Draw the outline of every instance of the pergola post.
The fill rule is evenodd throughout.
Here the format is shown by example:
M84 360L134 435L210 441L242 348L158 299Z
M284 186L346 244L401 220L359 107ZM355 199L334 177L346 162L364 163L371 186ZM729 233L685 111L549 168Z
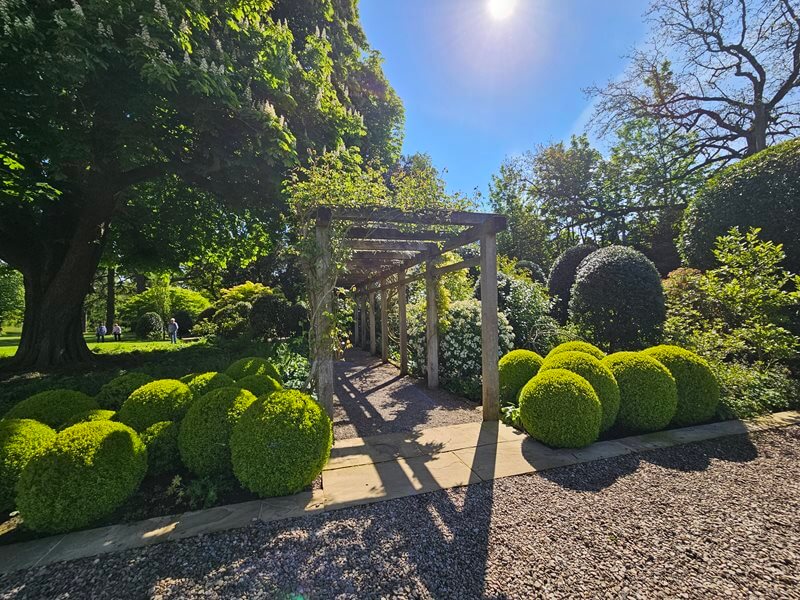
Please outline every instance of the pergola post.
M366 349L368 341L367 336L367 318L366 301L367 299L365 294L362 294L359 299L360 309L360 328L361 332L360 341L360 345L362 349Z
M375 297L375 292L370 292L368 296L368 307L369 329L369 334L370 340L369 345L371 354L375 355L377 347L376 336Z
M482 366L482 394L483 416L484 421L499 421L499 378L498 363L499 345L498 316L497 265L496 234L492 231L481 236L480 243L480 276L481 310Z
M357 347L359 344L359 338L361 333L359 325L359 301L358 296L354 296L354 301L353 324L353 331L354 333L352 343L353 347Z
M438 348L439 344L438 335L438 315L436 295L437 289L437 284L434 269L433 261L428 260L425 264L426 268L425 274L426 292L426 355L427 377L428 387L432 389L438 388L439 384L439 375Z
M398 310L399 332L400 362L400 371L401 375L408 375L408 359L407 336L407 317L406 302L407 298L406 283L401 283L398 287L397 293L398 295ZM406 273L405 270L398 275L400 281L405 281Z
M330 226L330 212L319 211L315 227L315 241L320 256L313 266L315 285L311 293L311 305L314 348L313 354L315 361L314 370L316 377L316 388L318 400L329 416L333 416L334 369L333 365L335 341L332 337L334 326L331 316L333 312L333 286L335 282L334 264L332 257Z
M382 288L380 293L381 297L381 358L384 363L388 362L388 290L385 286L386 284L386 280L382 278L381 283Z

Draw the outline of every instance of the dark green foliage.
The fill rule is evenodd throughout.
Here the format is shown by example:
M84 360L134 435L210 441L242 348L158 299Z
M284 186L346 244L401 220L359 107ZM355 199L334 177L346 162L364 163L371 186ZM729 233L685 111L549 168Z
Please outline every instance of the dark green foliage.
M130 372L113 379L102 387L95 398L100 407L112 410L118 410L133 391L149 382L153 381L153 377L144 373L136 372Z
M266 375L271 377L281 383L281 377L276 368L268 360L258 357L247 357L238 360L231 364L225 372L225 374L236 380L252 375Z
M88 422L109 420L113 420L116 412L112 410L100 409L92 409L71 416L59 429L66 429L66 428L79 423Z
M559 327L557 322L550 314L552 307L552 303L544 285L532 282L524 278L512 277L509 282L504 304L501 308L513 330L514 336L514 347L532 350L543 353L557 342L559 334Z
M31 459L23 470L17 486L17 507L26 526L36 531L51 533L64 532L84 527L113 512L137 489L147 470L147 450L136 433L125 425L109 421L96 421L75 425L59 433L46 448Z
M595 245L583 244L571 248L562 253L553 263L548 281L548 288L550 296L556 300L553 310L553 315L562 325L566 323L571 292L579 265L589 255L598 249Z
M249 317L249 324L252 335L258 339L265 339L279 337L288 337L291 333L291 326L290 315L292 307L291 303L279 291L259 296L253 302Z
M609 246L596 251L586 258L579 267L572 290L569 306L569 317L580 333L600 346L609 350L630 349L640 349L660 341L666 316L665 300L660 277L653 263L641 253L631 248L619 246Z
M599 435L602 412L600 401L592 387L586 380L572 372L562 369L554 369L541 372L524 386L520 394L520 419L526 431L535 439L550 446L570 448L586 446L596 441Z
M541 356L531 350L518 349L510 352L503 356L499 362L500 400L501 406L516 405L518 394L525 384L538 373L543 361Z
M163 339L164 333L164 323L160 315L154 312L147 312L140 316L136 323L134 331L138 338L144 340L159 340Z
M664 429L674 417L678 402L676 382L666 367L653 358L639 352L620 352L607 356L602 362L614 375L620 388L620 407L616 423L623 430L629 432L648 432Z
M516 262L516 268L527 271L534 282L547 285L547 277L544 271L540 265L534 262L523 260Z
M196 318L195 323L199 323L205 321L210 321L217 310L215 307L211 306L211 307L205 309L198 314Z
M71 416L99 407L94 399L80 392L64 389L56 389L38 393L19 403L4 415L3 419L34 419L55 429L60 428Z
M680 242L680 249L685 261L690 266L705 270L717 266L713 252L717 238L727 234L731 228L737 227L744 232L753 227L761 228L762 239L782 244L787 257L786 268L795 273L800 273L800 156L800 139L795 139L768 148L721 171L711 178L691 201L685 213Z
M595 346L587 342L579 341L571 341L560 344L554 348L548 353L547 358L563 352L582 352L591 355L601 361L606 355L604 352Z
M55 439L56 433L53 429L37 421L30 419L10 419L0 421L0 512L6 512L14 507L15 487L22 471L32 457Z
M282 388L281 384L275 379L267 375L260 374L256 375L250 375L237 380L236 385L241 388L252 392L255 396L260 397L269 394Z
M160 421L146 428L139 436L147 449L148 465L148 475L157 475L177 470L180 465L178 446L179 425L173 421Z
M736 363L720 363L714 365L715 373L719 380L721 389L721 397L717 415L724 419L744 419L780 411L800 409L800 381L794 378L789 370L779 365L768 366L763 364L747 365Z
M181 457L186 467L199 476L219 476L232 474L230 443L231 432L243 413L257 399L251 392L235 387L226 387L214 390L202 397L190 408L181 424L178 439L178 445Z
M554 369L564 369L574 373L586 379L595 391L601 404L602 416L600 427L601 432L608 430L615 422L620 407L620 390L613 373L596 358L583 352L560 352L548 357L541 366L542 371Z
M249 324L249 315L253 306L248 302L238 302L231 305L227 305L216 311L211 320L215 327L218 334L228 339L232 339L242 335L248 330Z
M196 398L200 398L212 390L224 387L228 387L236 385L233 379L224 373L212 372L197 374L187 377L185 381L182 380L190 389Z
M117 420L128 425L137 431L142 431L154 423L161 421L179 421L186 412L194 400L194 396L187 385L177 380L165 379L154 381L143 386L134 391L125 402L117 414Z
M178 332L180 337L188 336L194 324L192 317L186 310L177 310L173 314L179 327Z
M293 390L277 392L250 405L234 428L231 438L231 454L234 473L243 486L262 497L289 495L300 491L310 485L321 472L329 457L332 443L332 422L321 407L309 395Z
M667 368L675 380L677 387L678 399L676 412L670 423L674 426L687 426L705 422L711 419L715 414L720 398L720 389L716 378L709 364L702 358L693 352L676 346L661 345L645 350L643 353L657 360Z

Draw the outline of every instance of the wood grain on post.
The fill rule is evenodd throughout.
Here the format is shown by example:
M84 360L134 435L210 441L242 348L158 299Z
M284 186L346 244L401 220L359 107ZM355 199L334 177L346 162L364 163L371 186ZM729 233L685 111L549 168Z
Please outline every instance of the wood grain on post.
M384 289L380 292L381 298L381 358L384 363L388 362L388 297L389 289ZM381 284L385 285L386 281L382 280Z
M367 324L366 295L362 295L360 298L360 313L360 322L361 334L360 345L362 349L366 349L368 343L367 328Z
M427 377L428 387L432 389L438 388L439 384L439 372L438 349L439 344L438 335L438 313L436 295L437 289L437 283L434 274L434 269L432 261L427 261L426 266L426 354Z
M369 345L371 354L376 355L377 346L376 333L375 297L375 293L371 292L368 297L369 334L370 340Z
M499 382L498 359L499 349L497 267L496 233L487 233L480 240L480 256L481 260L480 273L482 360L482 394L483 416L484 421L499 421Z
M327 288L330 282L335 282L335 275L331 272L335 267L333 263L330 228L330 214L318 214L315 230L315 240L319 253L319 259L314 266L316 279L321 288L312 293L311 298L315 345L313 356L316 363L316 380L318 400L329 416L333 417L333 398L334 380L333 357L334 340L331 339L334 327L332 322L333 290Z
M399 332L400 360L400 369L401 375L408 375L408 359L407 336L407 311L406 307L407 293L406 283L401 283L398 288L398 310ZM399 281L404 281L406 273L404 272L399 275Z

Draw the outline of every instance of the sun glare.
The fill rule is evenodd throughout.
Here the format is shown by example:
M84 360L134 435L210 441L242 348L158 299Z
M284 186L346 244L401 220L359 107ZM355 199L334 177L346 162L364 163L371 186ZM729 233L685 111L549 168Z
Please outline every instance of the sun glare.
M487 7L490 16L495 20L504 20L512 16L515 10L517 4L517 0L488 0Z

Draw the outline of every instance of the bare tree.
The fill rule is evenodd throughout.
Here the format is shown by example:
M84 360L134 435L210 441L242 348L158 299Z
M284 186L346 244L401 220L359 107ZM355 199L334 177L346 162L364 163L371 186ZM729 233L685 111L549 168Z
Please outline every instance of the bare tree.
M599 100L593 123L603 135L634 118L648 117L669 124L677 132L693 132L692 143L686 150L698 156L698 165L722 164L751 155L782 139L795 136L800 132L800 2L793 0L654 0L646 16L653 29L647 46L632 53L630 66L623 76L602 88L592 87L587 91Z

